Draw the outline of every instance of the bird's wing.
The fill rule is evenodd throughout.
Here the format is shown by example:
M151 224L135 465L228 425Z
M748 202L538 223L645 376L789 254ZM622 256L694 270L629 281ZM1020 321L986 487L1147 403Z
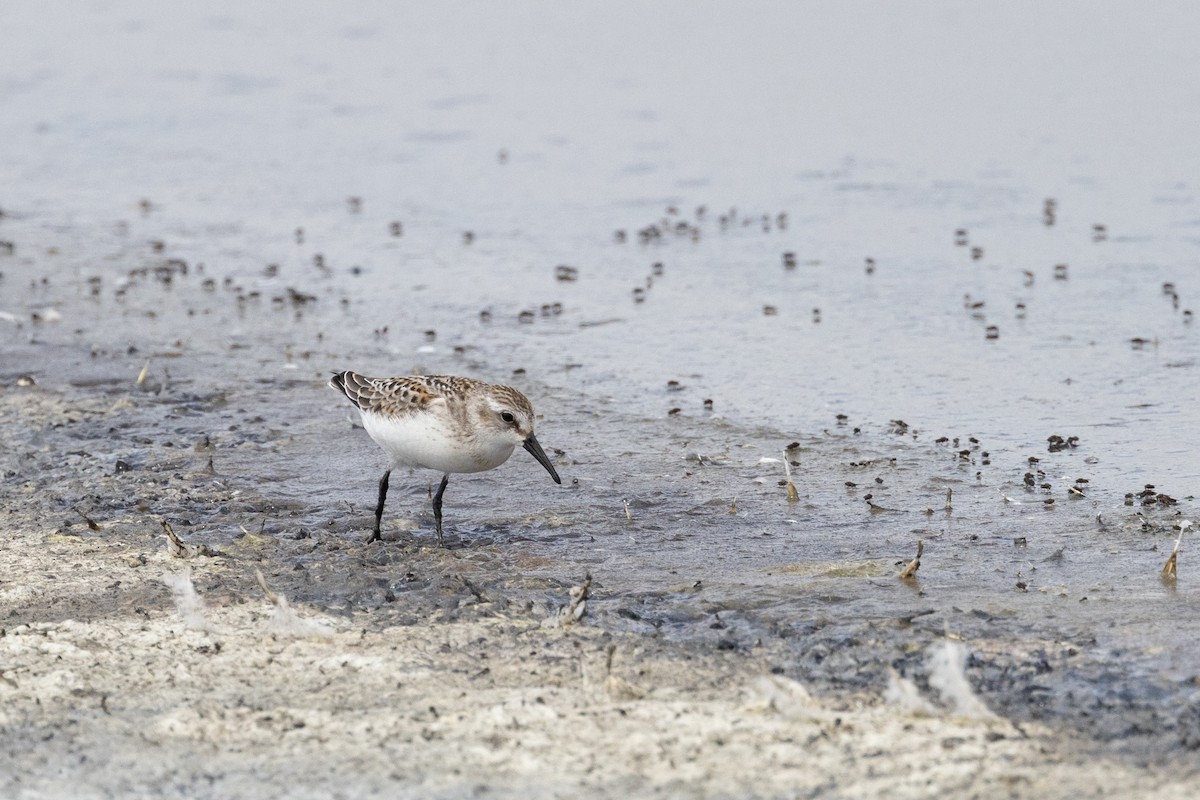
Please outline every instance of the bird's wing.
M349 371L334 374L328 385L343 393L360 410L388 417L399 417L425 410L433 403L443 399L444 394L424 376L406 376L387 378L372 378Z

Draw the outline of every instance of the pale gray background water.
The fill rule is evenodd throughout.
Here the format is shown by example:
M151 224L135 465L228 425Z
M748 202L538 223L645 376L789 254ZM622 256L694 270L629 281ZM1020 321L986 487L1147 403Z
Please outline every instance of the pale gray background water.
M455 545L492 560L511 591L528 575L567 584L589 568L597 576L599 624L644 625L695 639L793 637L802 680L878 684L880 663L906 663L894 616L933 609L915 624L925 637L950 627L995 652L976 665L988 701L1013 718L1044 713L1109 737L1127 732L1110 720L1079 722L1077 708L1115 708L1175 742L1190 741L1196 593L1185 542L1178 588L1156 579L1197 486L1197 332L1182 311L1200 309L1198 171L1200 10L1187 3L938 4L498 5L79 3L0 7L0 235L17 249L0 257L0 374L70 393L124 392L152 353L154 378L187 413L144 417L150 440L213 435L219 468L292 507L279 532L369 509L382 461L320 377L329 370L460 372L517 383L536 401L542 443L564 450L560 491L522 454L496 473L453 481L446 503ZM306 603L366 605L404 570L381 563L368 579L327 553L328 582L303 589ZM801 504L784 502L779 465L758 463L799 439ZM429 528L423 477L413 476L388 508ZM1121 499L1148 483L1184 502L1139 518ZM920 595L891 579L920 537L928 541ZM247 520L184 508L179 511L218 541ZM128 274L178 257L192 267L169 287ZM695 225L701 233L640 244L637 230L664 220ZM90 442L110 460L147 450L97 429ZM981 440L967 462L932 441L941 435ZM1024 490L1027 457L1040 456L1050 492ZM271 301L290 287L319 298L299 311ZM1047 454L1048 435L1080 436L1078 450ZM953 241L959 227L985 252L978 261ZM632 301L657 261L665 265L640 305ZM556 282L555 265L578 266L578 282ZM1076 476L1090 479L1087 498L1065 494ZM1044 199L1057 200L1056 225L1042 224ZM48 307L63 319L38 326L30 314ZM891 419L904 419L919 436L890 433ZM703 596L667 590L703 579ZM940 511L947 486L957 495L952 516ZM870 490L891 514L866 511ZM782 252L796 252L798 268L783 270ZM1044 677L1037 658L1061 659ZM856 656L827 662L821 648Z

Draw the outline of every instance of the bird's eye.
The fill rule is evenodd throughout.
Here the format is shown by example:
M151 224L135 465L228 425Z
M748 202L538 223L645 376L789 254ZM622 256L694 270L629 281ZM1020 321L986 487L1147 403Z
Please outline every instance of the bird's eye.
M506 411L501 413L502 420L506 423L511 423L515 422L515 416L510 412Z

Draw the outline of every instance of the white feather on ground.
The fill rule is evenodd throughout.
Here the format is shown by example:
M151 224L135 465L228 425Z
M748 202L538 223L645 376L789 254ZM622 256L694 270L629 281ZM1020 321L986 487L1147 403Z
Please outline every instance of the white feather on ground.
M204 604L196 592L192 579L190 568L186 568L181 572L177 573L169 572L164 573L162 577L163 582L170 590L178 612L187 629L205 631L215 631L214 626L204 617Z
M886 702L904 712L917 716L933 717L938 716L937 711L933 705L921 695L919 688L910 680L902 676L895 669L890 669L888 685L884 693L884 698Z
M336 632L332 626L320 620L300 617L289 604L286 598L280 594L275 594L273 607L265 622L266 631L275 637L298 638L326 638L331 636Z
M930 686L937 690L942 700L957 714L963 717L975 719L988 719L996 716L974 693L968 681L964 670L967 657L967 650L963 642L945 639L930 647L927 658Z

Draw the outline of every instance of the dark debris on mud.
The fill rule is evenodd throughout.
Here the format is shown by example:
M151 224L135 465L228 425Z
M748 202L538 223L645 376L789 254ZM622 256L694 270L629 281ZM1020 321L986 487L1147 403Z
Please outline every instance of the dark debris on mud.
M568 590L588 572L596 572L588 620L601 628L638 635L683 654L726 654L760 661L767 670L845 697L881 693L891 669L922 683L925 650L950 631L974 644L968 673L985 704L1009 719L1065 726L1138 755L1200 746L1195 681L1155 676L1152 662L1134 674L1128 668L1135 654L1105 647L1088 631L1065 629L1047 639L1047 628L1013 613L947 605L927 596L919 581L937 582L934 558L911 588L874 566L866 580L769 590L757 601L723 586L720 573L668 576L676 585L637 585L571 551L547 546L557 532L536 519L521 522L531 535L462 519L444 548L435 547L421 491L405 499L419 519L392 527L383 542L365 543L371 523L368 507L354 508L345 499L370 492L366 485L316 497L289 488L286 474L321 439L301 424L272 428L236 386L200 395L181 382L154 395L140 394L112 385L10 387L0 391L3 490L12 501L5 513L8 528L27 531L46 548L45 591L7 612L0 625L171 612L171 597L160 581L63 582L55 562L66 572L93 569L107 557L129 566L148 565L168 548L165 521L185 546L208 550L192 559L197 590L214 603L240 604L259 593L255 571L288 599L375 628L501 616L545 620L566 602ZM891 493L896 514L928 521L903 526L937 542L938 527L962 513L962 489L934 521L902 490L914 447L950 472L928 485L936 496L948 485L970 486L983 451L977 441L914 443L914 432L897 421L876 438L848 432L840 468L820 467L831 490L815 494L813 468L830 436L810 437L780 448L808 496L800 511L837 536L847 511L828 512L825 503L854 503L851 475L870 486L869 496ZM678 509L673 495L648 493L614 516L658 550L724 530L732 518L752 527L765 524L763 505L719 499ZM685 493L746 471L719 454L689 459L680 483ZM1168 535L1179 511L1160 501L1138 510L1140 525ZM883 595L908 601L864 604L859 595L893 585ZM764 488L789 507L773 479ZM902 565L906 547L888 548ZM899 447L886 444L894 434L903 437Z

